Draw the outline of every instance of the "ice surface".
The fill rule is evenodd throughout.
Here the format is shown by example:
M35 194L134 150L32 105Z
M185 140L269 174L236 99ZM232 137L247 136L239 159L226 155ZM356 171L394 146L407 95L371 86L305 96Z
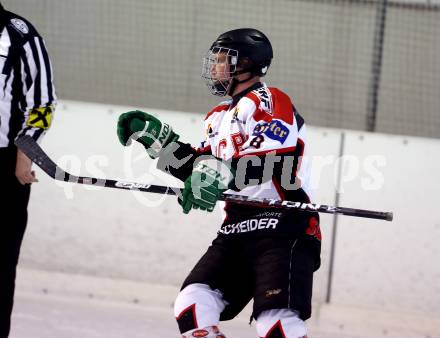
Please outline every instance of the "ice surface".
M19 269L18 274L16 303L14 309L11 338L123 338L135 338L180 337L173 316L172 302L178 291L177 287L151 284L122 280L108 279L79 275L73 275L37 270ZM440 338L440 319L435 316L419 316L404 313L377 311L359 307L350 307L333 304L314 304L314 315L308 322L309 338L369 338L373 337L394 338ZM221 323L222 330L228 338L256 338L255 322L249 327L248 320L251 308L247 307L238 317L231 321Z

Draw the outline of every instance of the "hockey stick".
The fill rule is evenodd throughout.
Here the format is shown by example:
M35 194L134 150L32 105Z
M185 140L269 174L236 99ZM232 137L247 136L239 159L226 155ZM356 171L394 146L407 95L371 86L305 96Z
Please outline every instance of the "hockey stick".
M60 181L90 185L101 187L106 187L155 193L173 195L178 195L183 191L180 188L138 183L107 179L102 179L90 177L78 176L70 174L55 164L35 141L32 137L25 135L15 141L16 146L24 153L45 172L51 177ZM392 221L394 213L339 207L308 203L276 200L272 199L261 199L238 195L224 194L220 196L220 200L254 206L262 206L286 209L295 209L304 211L325 213L332 214L340 214L350 216Z

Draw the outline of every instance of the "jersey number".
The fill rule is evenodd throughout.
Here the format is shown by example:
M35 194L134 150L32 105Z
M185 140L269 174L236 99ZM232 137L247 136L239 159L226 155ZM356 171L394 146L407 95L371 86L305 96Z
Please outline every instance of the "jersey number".
M259 135L257 136L251 140L250 145L250 146L256 148L254 149L259 149L261 145L261 144L264 140L264 137L261 135Z

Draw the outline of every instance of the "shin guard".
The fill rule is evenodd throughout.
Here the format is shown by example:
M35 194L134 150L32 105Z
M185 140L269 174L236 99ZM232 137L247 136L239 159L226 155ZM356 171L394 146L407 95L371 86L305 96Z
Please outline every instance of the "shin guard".
M289 309L276 309L272 310L263 311L258 317L256 326L259 337L264 338L307 338L307 332L305 324L298 316L296 312Z
M221 311L224 309L226 303L222 300L222 294L217 290L212 290L208 285L202 284L190 284L181 291L177 297L174 306L174 313L181 333L185 334L197 329L207 330L204 328L215 327L218 325ZM200 335L200 337L206 337L204 336Z

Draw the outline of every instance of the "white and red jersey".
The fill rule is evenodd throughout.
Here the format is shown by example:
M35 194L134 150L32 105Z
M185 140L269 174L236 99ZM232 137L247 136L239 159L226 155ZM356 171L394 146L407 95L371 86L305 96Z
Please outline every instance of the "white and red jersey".
M239 191L229 190L225 193L237 194L260 198L264 198L310 202L309 173L309 167L302 164L302 159L305 155L306 149L306 127L303 119L298 113L288 95L276 88L268 87L263 83L257 83L242 95L221 103L208 113L204 123L206 138L197 151L205 154L209 153L224 160L239 160L243 157L252 155L263 156L271 155L284 156L284 165L289 172L289 181L283 180L281 173L273 173L272 179L257 185L249 185ZM229 216L228 208L222 201L225 212L225 221Z
M268 87L264 84L260 84L260 87L247 93L234 105L232 100L222 102L207 114L205 121L206 140L201 145L199 151L205 153L209 151L215 156L227 160L234 158L238 158L248 155L264 155L269 154L303 156L306 149L306 127L302 118L296 111L290 98L277 88ZM279 182L274 181L265 183L265 190L258 186L248 187L238 193L257 197L283 199L283 192L278 190ZM297 164L295 176L301 179L301 187L310 197L309 182L309 174L303 166Z
M235 170L235 179L226 193L261 198L275 199L309 203L311 191L309 182L310 170L306 156L306 127L303 119L296 110L289 96L276 88L268 87L263 83L257 83L230 100L222 102L208 113L204 122L206 138L196 150L189 144L179 142L172 156L159 157L158 168L184 181L191 175L196 159L203 155L213 155L230 163ZM315 213L266 207L258 207L245 205L234 202L219 202L224 212L223 222L219 233L226 235L245 234L243 233L264 234L268 232L289 233L305 232L319 236L319 215Z

